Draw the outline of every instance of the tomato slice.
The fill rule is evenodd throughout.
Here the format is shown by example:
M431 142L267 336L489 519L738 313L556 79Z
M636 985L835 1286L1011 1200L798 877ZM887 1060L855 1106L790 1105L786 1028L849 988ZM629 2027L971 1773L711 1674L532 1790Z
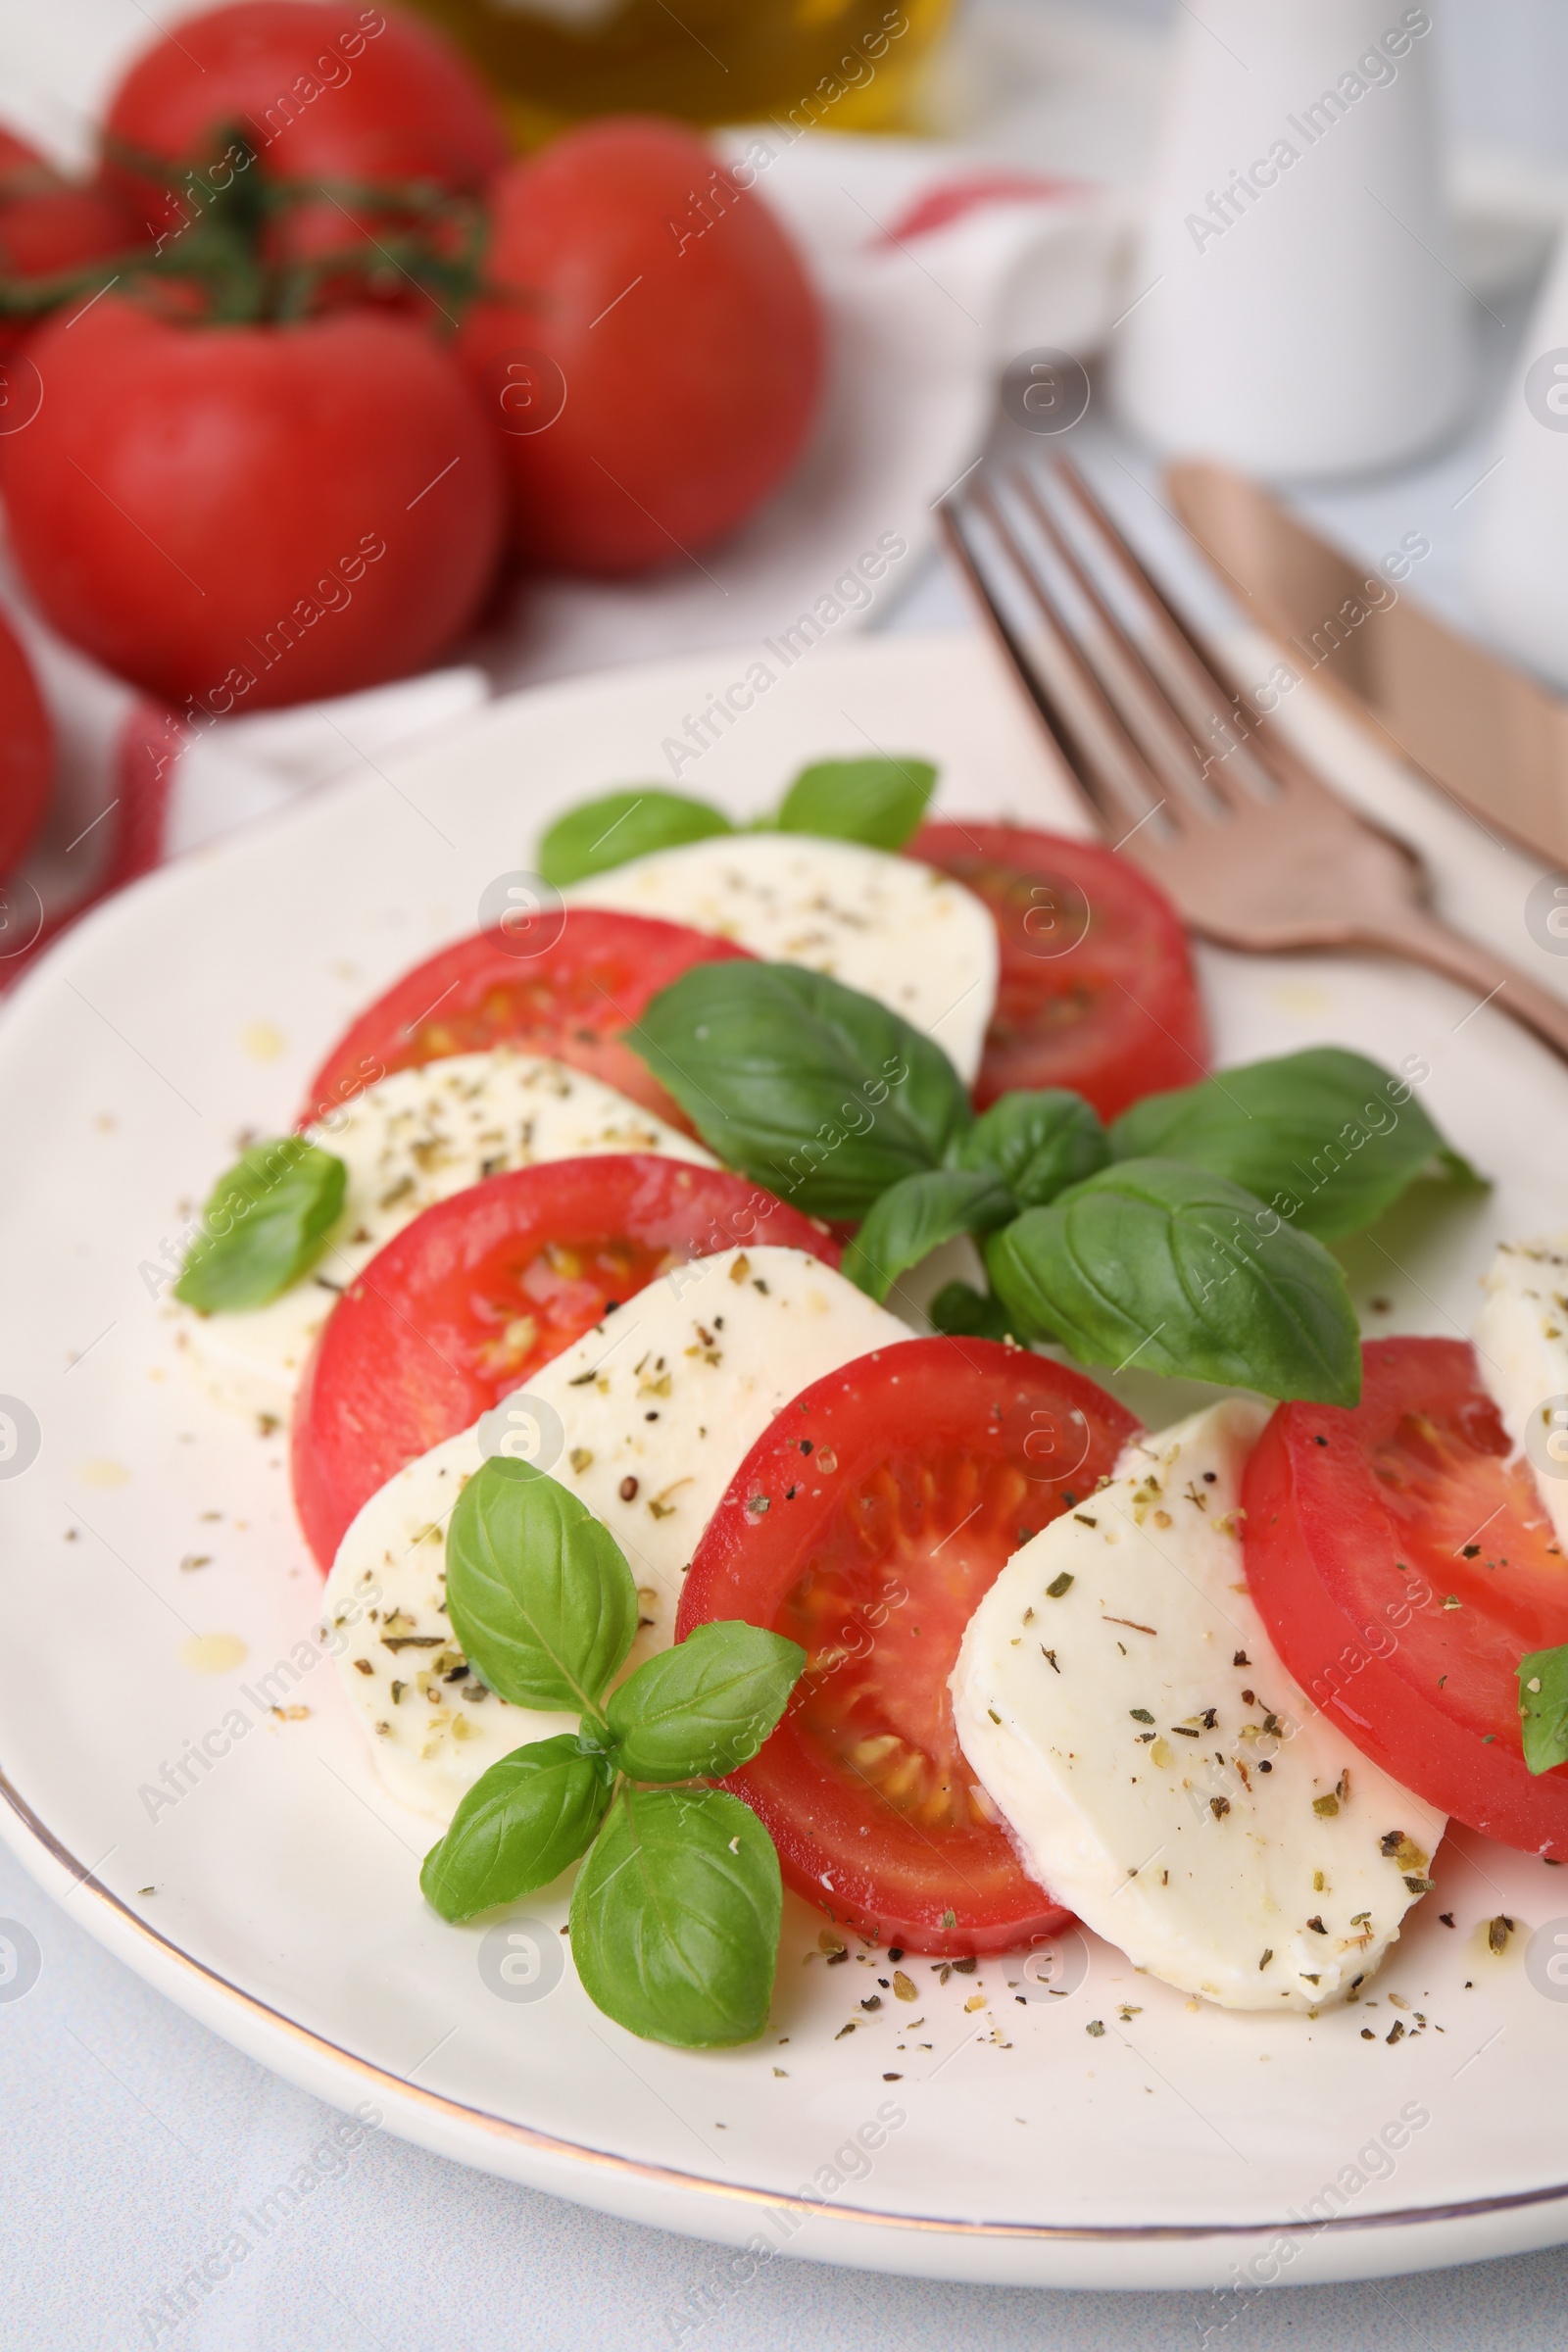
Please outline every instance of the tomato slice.
M957 879L984 901L997 920L1001 951L998 994L973 1100L981 1110L1008 1091L1054 1087L1078 1091L1108 1120L1146 1094L1192 1084L1208 1070L1208 1029L1181 920L1167 900L1137 868L1099 845L1007 825L941 823L923 827L907 852Z
M291 1440L294 1498L302 1526L318 1564L328 1570L345 1530L366 1500L407 1462L463 1430L667 1267L751 1240L807 1250L836 1267L841 1251L824 1227L728 1172L647 1154L604 1154L547 1162L500 1174L427 1208L372 1258L337 1301L323 1326L301 1385Z
M954 1955L1006 1949L1059 1929L1068 1915L1024 1870L958 1746L948 1684L968 1618L1011 1553L1039 1528L1092 1492L1137 1428L1129 1414L1084 1377L1031 1353L988 1342L930 1338L880 1350L808 1388L753 1448L701 1540L682 1594L677 1637L710 1620L741 1618L787 1635L807 1648L808 1663L786 1716L762 1751L728 1783L768 1826L788 1884L842 1923L913 1949Z
M1248 1583L1285 1662L1305 1691L1397 1781L1467 1825L1517 1848L1568 1860L1568 1766L1535 1777L1522 1760L1516 1668L1526 1652L1568 1642L1568 1568L1525 1463L1510 1459L1510 1444L1465 1342L1401 1337L1366 1345L1362 1402L1352 1410L1296 1402L1279 1406L1253 1452L1244 1487Z
M416 966L358 1017L316 1073L301 1127L394 1070L503 1045L556 1057L588 1072L688 1133L691 1125L624 1039L653 996L696 963L747 957L748 952L722 939L668 922L599 909L573 908L536 919L540 945L528 954L529 937L497 928L471 935Z

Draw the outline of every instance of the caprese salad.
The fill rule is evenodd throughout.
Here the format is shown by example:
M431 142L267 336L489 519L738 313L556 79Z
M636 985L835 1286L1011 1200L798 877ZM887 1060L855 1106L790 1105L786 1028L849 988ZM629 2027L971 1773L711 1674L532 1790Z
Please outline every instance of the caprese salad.
M1180 922L1149 883L1102 849L1008 825L925 822L935 771L914 760L823 761L801 774L764 826L650 787L577 808L545 835L526 910L442 951L390 988L325 1056L295 1133L248 1149L197 1219L172 1306L192 1365L221 1399L290 1427L293 1489L347 1695L388 1789L440 1826L420 1886L442 1918L467 1920L575 1872L570 1951L591 1999L635 2034L703 2048L754 2038L768 2016L785 1885L868 1940L953 1959L1038 1943L1077 1916L1152 1975L1226 2008L1308 2011L1357 1996L1422 1897L1449 1815L1529 1852L1568 1860L1568 1241L1504 1247L1489 1279L1474 1341L1361 1338L1333 1243L1373 1222L1413 1184L1479 1184L1422 1108L1423 1061L1392 1071L1332 1046L1207 1076L1204 1018ZM1128 1368L1216 1384L1205 1409L1149 1431L1099 1382Z

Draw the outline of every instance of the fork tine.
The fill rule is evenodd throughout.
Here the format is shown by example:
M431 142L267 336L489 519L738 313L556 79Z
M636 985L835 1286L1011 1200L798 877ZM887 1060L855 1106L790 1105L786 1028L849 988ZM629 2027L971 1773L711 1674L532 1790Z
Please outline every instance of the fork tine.
M1150 635L1144 654L1197 743L1215 740L1221 728L1236 740L1227 758L1236 758L1241 773L1252 768L1254 782L1266 792L1284 785L1282 765L1260 734L1262 719L1244 693L1238 693L1156 583L1075 465L1065 455L1054 460L1054 473L1075 510L1100 560L1115 574L1137 609Z
M965 503L966 517L979 516L1030 609L1026 634L1011 626L1000 609L985 564L971 544L964 523L954 516L954 529L966 570L992 612L1006 649L1028 680L1048 725L1102 828L1114 837L1147 822L1167 798L1063 628L1029 558L988 485L980 484Z
M1058 646L1049 615L1037 614L1023 627L1003 609L992 574L1002 568L994 557L987 562L970 542L973 519L969 502L945 501L937 509L937 520L947 547L1002 651L1004 660L1027 694L1062 780L1085 805L1097 827L1112 837L1148 815L1147 806L1129 807L1126 800L1085 765L1059 721L1054 686L1059 674Z
M1232 797L1228 780L1217 774L1215 757L1195 740L1181 711L1137 644L1124 627L1050 508L1036 481L1020 469L1012 477L1012 486L1046 543L1090 611L1090 626L1078 625L1058 605L1057 617L1068 630L1168 793L1186 796L1197 814L1212 815L1208 793L1226 802Z
M950 498L939 503L935 511L939 532L949 556L969 590L979 613L1000 648L1004 663L1028 698L1043 734L1046 752L1060 777L1076 797L1088 803L1092 816L1102 822L1102 814L1046 711L1030 653L996 601L987 575L967 542L955 502Z

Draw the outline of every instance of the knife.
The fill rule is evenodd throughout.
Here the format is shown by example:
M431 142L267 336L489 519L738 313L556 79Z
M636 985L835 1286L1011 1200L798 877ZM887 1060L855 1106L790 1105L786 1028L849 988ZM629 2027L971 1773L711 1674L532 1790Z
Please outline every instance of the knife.
M1168 491L1186 528L1231 589L1243 592L1249 615L1283 645L1302 673L1321 683L1411 764L1481 816L1553 863L1568 863L1568 703L1435 617L1382 572L1357 564L1315 534L1260 485L1210 461L1183 461L1167 470Z

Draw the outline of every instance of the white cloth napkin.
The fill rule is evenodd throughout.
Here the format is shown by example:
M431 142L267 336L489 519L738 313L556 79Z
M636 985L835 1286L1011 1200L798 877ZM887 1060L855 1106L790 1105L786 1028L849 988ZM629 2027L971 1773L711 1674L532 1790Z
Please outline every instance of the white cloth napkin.
M196 732L62 643L30 611L14 575L0 575L0 595L31 651L61 737L61 766L47 831L0 896L0 987L78 912L154 865L454 723L493 692L621 662L714 646L754 649L793 628L815 643L855 630L900 593L931 539L933 505L978 457L1000 374L1010 356L1043 345L1087 355L1109 319L1123 207L1105 190L1021 172L936 142L784 132L772 124L722 134L724 155L787 222L807 258L829 318L830 375L819 426L809 451L776 496L731 541L657 576L621 585L529 580L457 666L330 702L214 722Z
M754 185L784 220L806 254L830 322L830 375L815 442L781 490L731 542L658 576L618 587L551 581L520 592L501 643L484 649L497 681L508 686L680 650L760 643L826 600L818 616L835 632L859 626L912 575L933 532L931 506L979 454L1002 368L1020 350L1047 345L1087 353L1108 323L1119 204L1096 188L997 170L995 163L925 142L804 134L789 148L775 124L729 133L723 141L730 162L766 155ZM901 544L873 594L853 577L859 557L890 539Z

